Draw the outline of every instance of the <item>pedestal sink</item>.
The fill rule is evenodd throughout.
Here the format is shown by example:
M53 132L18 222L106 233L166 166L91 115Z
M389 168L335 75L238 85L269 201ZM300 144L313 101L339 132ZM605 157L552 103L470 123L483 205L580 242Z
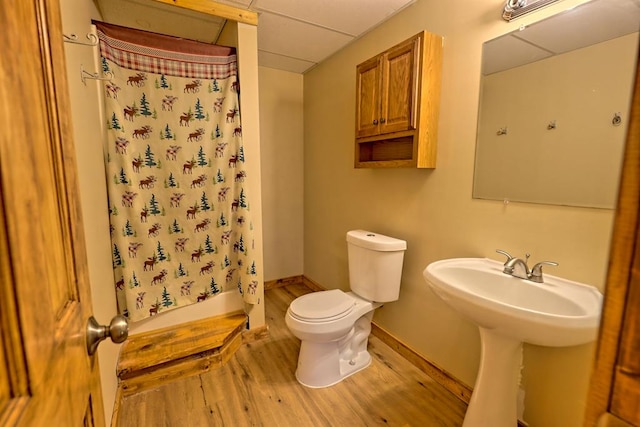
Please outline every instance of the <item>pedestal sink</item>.
M517 423L517 398L523 342L544 346L570 346L588 343L596 339L602 304L602 295L595 287L544 274L544 283L537 283L503 274L503 263L485 258L459 258L439 261L429 264L423 274L428 284L435 293L460 314L478 325L481 338L481 362L476 382L462 427L515 427Z

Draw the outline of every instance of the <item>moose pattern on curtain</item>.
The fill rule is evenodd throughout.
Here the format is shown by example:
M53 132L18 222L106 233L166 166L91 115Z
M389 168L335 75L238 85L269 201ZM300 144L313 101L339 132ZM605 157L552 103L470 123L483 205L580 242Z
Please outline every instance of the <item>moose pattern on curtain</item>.
M228 291L241 292L246 303L257 304L256 292L258 284L249 195L244 185L248 172L244 167L245 155L240 121L236 56L234 50L215 46L94 22L98 29L102 70L111 80L104 82L107 137L106 159L114 275L119 311L134 321L173 309L202 301Z

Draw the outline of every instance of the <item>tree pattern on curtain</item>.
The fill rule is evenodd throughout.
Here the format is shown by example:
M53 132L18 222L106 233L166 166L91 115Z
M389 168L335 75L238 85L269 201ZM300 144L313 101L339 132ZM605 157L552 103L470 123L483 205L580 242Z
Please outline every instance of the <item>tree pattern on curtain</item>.
M241 291L246 303L256 303L257 275L249 196L244 186L248 171L244 168L245 154L242 142L236 59L235 54L222 57L170 52L117 39L108 34L108 29L98 25L103 73L111 80L104 83L107 135L107 172L114 274L120 312L134 321L190 304L200 302L226 291Z

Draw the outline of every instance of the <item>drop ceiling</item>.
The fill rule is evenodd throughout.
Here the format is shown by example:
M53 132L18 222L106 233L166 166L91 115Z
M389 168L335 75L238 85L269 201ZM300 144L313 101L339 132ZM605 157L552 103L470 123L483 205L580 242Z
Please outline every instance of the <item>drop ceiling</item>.
M616 38L640 31L640 0L595 0L562 13L486 43L483 48L483 74L489 74L501 71Z
M217 2L238 8L253 11L258 14L258 63L263 66L302 74L417 0L218 0ZM148 0L95 0L104 22L211 43L216 42L227 20Z

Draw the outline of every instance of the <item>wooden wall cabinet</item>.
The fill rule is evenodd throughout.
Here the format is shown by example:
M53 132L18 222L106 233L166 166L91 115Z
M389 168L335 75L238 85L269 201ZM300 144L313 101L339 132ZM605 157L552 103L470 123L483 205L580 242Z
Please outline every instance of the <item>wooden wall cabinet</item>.
M435 168L441 78L443 37L424 31L358 65L356 76L356 124L355 167L361 168L402 167Z

